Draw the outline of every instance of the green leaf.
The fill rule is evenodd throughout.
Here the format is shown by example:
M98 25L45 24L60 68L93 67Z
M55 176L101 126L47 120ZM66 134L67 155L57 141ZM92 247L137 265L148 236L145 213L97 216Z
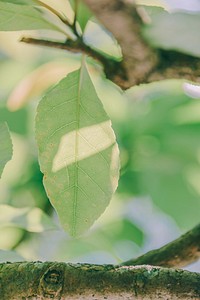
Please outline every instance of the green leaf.
M51 23L43 17L43 15L41 11L31 6L14 4L5 2L0 2L0 30L3 31L10 31L27 30L46 29L59 31L63 31L60 29L55 25Z
M28 131L28 112L27 108L23 108L17 111L11 111L5 106L1 106L0 109L0 123L4 122L6 120L7 123L10 130L10 131L23 135L27 135Z
M88 229L103 212L107 206L117 186L119 173L119 155L114 133L111 127L111 123L107 115L104 110L101 102L98 98L86 68L83 65L81 69L71 73L49 92L42 100L39 105L36 120L36 137L39 149L39 158L41 170L44 174L44 183L46 191L59 216L63 228L73 236L78 236Z
M153 7L147 11L150 11L151 23L145 26L143 30L143 33L145 37L152 46L168 50L174 50L192 55L199 57L200 55L200 32L196 29L200 27L200 13L185 13L187 12L167 13L166 11L159 9L154 10Z
M126 218L121 218L120 220L114 221L110 223L105 225L101 230L102 232L108 240L109 241L111 242L112 246L113 246L121 241L126 240L131 241L135 243L139 246L141 247L143 245L144 239L144 235L141 229L136 226L133 222Z
M77 4L77 14L76 18L78 22L79 23L82 30L84 33L85 28L87 24L87 23L92 16L92 14L90 10L88 8L82 1L76 0L70 0L70 3L74 10L76 5L75 2L79 2Z
M12 226L24 229L31 232L42 232L46 230L52 230L56 229L56 226L51 220L41 209L37 208L17 208L7 205L2 205L4 204L0 205L0 227L10 227Z
M12 156L12 143L10 135L9 130L6 123L5 122L0 124L0 161L0 178L1 178L2 173L5 166L8 161L11 160Z
M27 5L32 6L30 5L35 5L37 4L37 0L36 1L32 0L0 0L0 2L7 3L5 2L9 3L18 4Z

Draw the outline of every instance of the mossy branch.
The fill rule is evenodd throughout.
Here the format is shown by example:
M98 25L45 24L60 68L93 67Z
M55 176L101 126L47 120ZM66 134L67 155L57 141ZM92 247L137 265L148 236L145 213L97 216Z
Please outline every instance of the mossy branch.
M195 273L191 273L187 271L170 269L148 266L135 266L117 267L109 265L72 264L49 262L21 262L17 263L8 263L0 264L0 280L1 300L36 299L64 299L85 299L90 300L99 299L141 299L145 300L154 299L176 299L187 300L200 298L200 289L199 285L200 279L200 274Z
M132 259L121 264L125 266L132 265L132 266L137 265L149 264L150 265L166 267L170 268L171 267L181 268L196 261L200 258L200 224L191 230L186 233L177 239L159 249L153 250L135 259Z

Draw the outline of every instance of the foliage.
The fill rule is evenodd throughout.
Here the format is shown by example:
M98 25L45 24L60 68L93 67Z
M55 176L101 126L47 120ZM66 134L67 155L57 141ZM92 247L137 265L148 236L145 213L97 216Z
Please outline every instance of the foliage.
M199 28L200 22L199 13L181 12L175 12L173 15L161 9L150 8L149 12L151 20L150 24L146 25L143 31L144 36L146 37L149 43L155 47L157 47L168 50L176 50L181 52L186 53L199 57L200 55L200 49L199 45L200 35L196 30L196 28Z
M75 236L79 235L89 228L98 217L106 208L117 185L119 164L118 159L118 150L108 116L106 114L97 96L89 76L86 68L83 63L81 69L73 72L60 82L43 98L38 107L36 122L36 137L39 149L39 157L41 169L44 174L44 184L48 195L60 218L63 228L67 230L71 235Z
M55 25L51 23L46 20L45 19L40 11L31 6L21 5L17 3L18 4L12 4L16 1L12 1L13 3L6 3L8 2L3 3L0 1L1 18L0 29L1 31L22 30L27 29L31 30L40 29L58 29Z
M199 221L200 202L199 198L200 154L199 132L200 128L199 103L190 91L191 86L179 81L174 80L134 87L124 92L102 77L97 63L88 58L84 64L81 55L74 55L56 50L36 49L26 45L18 45L15 31L11 37L10 45L6 35L1 34L2 44L0 51L0 79L2 86L0 93L1 106L0 111L0 138L0 172L11 157L12 147L7 127L3 121L8 123L14 147L13 158L6 166L0 184L1 193L0 198L2 215L0 217L0 248L7 250L14 249L26 258L40 258L51 259L114 262L129 258L139 253L149 242L150 231L156 233L152 239L157 235L157 241L163 242L157 232L160 217L162 217L168 234L190 228ZM69 26L68 21L76 14L76 35L80 35L94 47L101 43L101 50L114 57L120 56L116 42L94 19L89 11L85 12L85 7L77 5L77 1L70 1L67 6L60 1L63 10L53 17L51 12L38 1L0 1L0 31L8 31L42 29L41 34L52 39L59 37L64 43L67 36L72 36L73 26ZM182 51L200 57L196 30L199 16L197 12L193 17L189 12L170 14L162 9L148 8L147 12L152 19L152 23L143 27L143 35L153 46ZM105 210L112 197L110 206L88 233L76 239L71 238L60 230L55 231L56 216L49 202L53 205L59 217L62 228L75 237L83 234ZM120 151L121 170L118 191L114 194L118 183L119 155L113 129L116 135ZM185 36L179 34L180 24L187 24L188 43L185 43ZM65 24L57 18L63 11L67 15ZM10 94L18 84L19 90L12 95L12 102ZM38 81L49 82L49 86L38 85ZM28 254L31 243L36 247ZM52 69L57 71L50 80ZM173 20L173 34L169 27ZM38 72L39 66L43 66L43 72ZM17 55L14 50L21 47ZM37 147L33 138L36 134ZM31 216L35 212L34 223ZM43 99L37 103L43 93ZM42 180L44 172L44 190ZM47 89L54 83L54 88ZM154 227L152 220L157 222ZM8 236L11 242L6 242ZM41 171L39 170L38 155ZM57 8L55 3L51 6ZM195 29L195 35L191 33Z
M4 123L0 124L0 138L2 142L0 145L0 177L1 177L5 164L11 159L12 155L12 144L8 128L6 124L7 123Z

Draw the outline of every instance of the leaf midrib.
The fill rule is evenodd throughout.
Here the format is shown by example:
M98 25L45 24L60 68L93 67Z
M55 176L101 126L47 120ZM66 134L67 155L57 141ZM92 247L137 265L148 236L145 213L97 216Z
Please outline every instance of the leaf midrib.
M79 169L79 161L78 156L79 158L79 139L80 119L80 104L81 90L83 74L83 64L80 69L79 79L78 86L77 100L76 107L76 118L77 124L76 128L75 141L75 174L74 187L75 185L74 192L73 210L72 231L72 235L75 236L76 234L76 228L77 212L78 194L79 176L78 177L79 173L78 171Z

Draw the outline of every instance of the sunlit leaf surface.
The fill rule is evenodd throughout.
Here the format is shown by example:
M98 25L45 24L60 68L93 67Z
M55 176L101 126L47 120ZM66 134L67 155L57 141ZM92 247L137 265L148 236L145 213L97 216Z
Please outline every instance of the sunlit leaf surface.
M1 123L0 126L0 177L1 177L3 170L6 164L12 157L12 143L8 127L7 127L6 123Z
M168 50L175 50L192 55L199 57L200 55L200 31L196 29L200 27L200 16L199 12L195 13L179 12L173 13L169 13L159 8L151 8L149 9L151 21L148 25L146 25L143 31L144 34L150 44L156 47Z
M117 186L118 180L119 158L117 146L114 133L111 127L111 123L103 108L102 104L98 98L85 66L66 77L43 98L39 105L36 121L36 137L39 148L39 158L41 169L44 174L44 184L48 195L59 216L63 228L68 231L71 235L76 236L81 234L91 226L94 222L103 212L107 206Z
M43 15L41 11L40 10L30 6L25 5L21 5L5 2L0 1L0 30L3 31L7 31L28 30L44 29L57 30L58 32L59 28L57 26L51 23L43 17Z

